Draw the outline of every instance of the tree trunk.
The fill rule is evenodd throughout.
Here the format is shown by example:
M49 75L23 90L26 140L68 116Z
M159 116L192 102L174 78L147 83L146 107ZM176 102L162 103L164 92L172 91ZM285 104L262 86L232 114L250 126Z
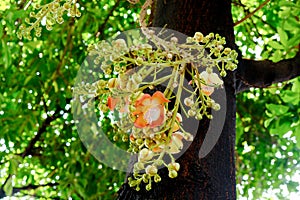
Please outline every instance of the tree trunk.
M209 124L208 119L203 119L193 142L187 151L177 160L181 167L177 178L172 179L168 177L168 172L166 168L159 170L162 180L160 183L154 183L150 191L143 190L141 186L141 191L137 192L125 182L119 192L118 199L124 200L125 199L131 200L142 199L177 199L181 200L188 199L236 199L236 189L234 153L235 139L235 113L236 109L235 102L235 80L234 73L228 73L224 81L227 99L227 104L226 119L222 133L217 143L209 154L200 160L199 155L199 151L205 137ZM167 24L166 28L175 30L190 36L193 36L195 32L199 31L206 35L211 32L218 33L222 36L226 37L227 46L236 49L234 42L233 24L231 12L231 0L157 0L152 7L152 22L151 26L158 27L162 27Z

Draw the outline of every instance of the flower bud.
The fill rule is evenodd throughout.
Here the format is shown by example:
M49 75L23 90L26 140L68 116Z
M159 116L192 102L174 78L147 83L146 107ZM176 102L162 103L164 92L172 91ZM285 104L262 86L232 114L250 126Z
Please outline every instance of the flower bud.
M216 103L215 102L212 106L213 109L217 111L220 110L220 105Z
M138 161L146 161L152 159L153 155L152 151L148 150L147 148L143 148L139 153L138 159L140 160ZM142 139L138 139L136 140L140 140Z
M156 182L156 183L161 181L161 177L157 174L155 174L154 177L154 182Z
M189 111L188 109L188 114L191 118L192 117L196 115L196 111L191 109Z
M135 63L139 66L141 66L143 63L143 59L140 57L138 57L135 61Z
M172 178L176 178L178 175L177 171L173 170L170 170L169 173L169 177Z
M207 67L206 70L207 73L210 74L214 71L213 70L212 67Z
M194 39L198 42L202 42L204 37L202 33L198 32L196 32L194 36Z
M140 162L136 162L138 163L135 163L134 167L136 170L140 170L144 169L144 164Z
M201 120L203 118L201 114L199 114L201 113L197 114L195 118L198 120Z
M228 55L231 51L231 49L229 48L225 48L224 51L223 51L225 55Z
M146 185L146 189L147 191L151 190L151 183L150 183Z
M180 167L180 164L175 162L176 163L169 163L168 165L168 169L171 170L179 171Z
M220 72L220 74L223 78L224 77L227 75L226 70L225 72L224 70Z
M146 168L146 170L145 170L147 174L151 175L149 176L155 176L153 175L157 174L158 170L156 166L152 165L148 165Z
M189 97L188 97L184 99L184 104L189 107L191 107L194 103L194 101Z
M170 53L168 53L166 57L168 58L166 59L172 59L173 55Z

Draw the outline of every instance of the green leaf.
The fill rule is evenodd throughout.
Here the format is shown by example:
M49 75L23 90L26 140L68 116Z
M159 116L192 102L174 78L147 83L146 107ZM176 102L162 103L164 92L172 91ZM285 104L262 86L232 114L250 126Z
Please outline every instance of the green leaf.
M4 56L4 58L3 56L5 68L7 68L11 65L12 59L10 50L6 44L4 40L2 40L2 49Z
M297 5L291 2L281 1L280 0L279 4L282 8L283 6L288 7L293 7Z
M286 32L287 31L285 31L280 27L278 27L277 30L280 37L280 41L283 45L286 49L287 48L288 40L288 36Z
M294 131L294 134L296 138L296 142L298 142L296 144L299 149L300 149L300 125L298 125Z
M293 47L299 44L300 42L300 31L299 33L295 35L290 39L288 40L287 45L289 47Z
M271 55L273 56L269 58L274 62L277 62L281 60L283 56L282 54L282 50L277 50Z
M275 116L277 116L285 114L289 109L289 107L283 105L271 104L266 104L266 108Z
M290 181L287 183L287 185L289 192L293 192L297 191L297 186L298 188L299 184L298 182Z
M19 164L17 160L13 158L11 160L10 158L9 164L10 162L9 169L9 173L12 174L17 174L18 166Z
M277 49L284 49L284 48L281 44L276 41L269 41L268 43L272 48Z
M294 82L291 90L294 92L299 94L300 96L300 78L297 79L296 78Z
M282 119L277 120L274 127L270 130L270 133L275 135L276 134L280 136L280 137L287 133L287 132L291 130L291 121L288 121L284 118L280 118Z
M299 105L300 101L300 93L298 93L291 91L284 91L283 94L283 96L281 97L284 102L286 103L290 103L294 105Z
M272 122L274 118L270 118L264 121L264 125L266 128L269 127L270 123Z
M12 180L12 176L10 176L3 188L4 191L7 196L11 196L13 191Z
M0 24L0 39L2 37L3 33L3 28L4 28L1 22Z

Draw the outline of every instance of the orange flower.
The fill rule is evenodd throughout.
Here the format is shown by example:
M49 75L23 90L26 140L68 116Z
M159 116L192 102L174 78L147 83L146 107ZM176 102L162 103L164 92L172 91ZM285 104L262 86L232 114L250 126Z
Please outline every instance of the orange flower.
M114 98L110 96L109 96L107 101L107 105L111 111L113 111L115 107L119 100L119 99Z
M135 105L136 109L133 113L137 118L134 123L135 127L140 128L148 127L153 128L162 125L164 121L165 117L165 108L163 104L169 102L170 102L164 95L161 91L156 91L152 96L148 94L144 94L141 98L136 101Z

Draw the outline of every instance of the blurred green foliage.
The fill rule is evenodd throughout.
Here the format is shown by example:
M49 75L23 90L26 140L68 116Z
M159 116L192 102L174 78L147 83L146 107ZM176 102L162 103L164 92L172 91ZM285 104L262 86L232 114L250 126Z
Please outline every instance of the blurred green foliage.
M109 1L85 0L76 1L82 14L81 18L70 18L64 14L65 23L53 25L53 31L47 31L43 25L41 37L35 37L31 40L19 40L16 33L20 25L33 9L32 5L24 10L29 1L1 0L0 5L0 67L0 128L0 197L12 194L16 196L31 196L41 199L102 199L112 199L125 178L125 174L102 165L86 149L79 138L71 112L72 87L78 70L87 54L87 45L109 37L116 33L138 27L137 19L141 4L132 5L124 0ZM236 152L238 196L256 199L262 197L272 189L272 195L282 199L285 188L290 192L297 191L298 183L293 178L299 167L300 129L300 77L286 83L274 85L267 89L252 89L237 96L237 129ZM270 59L274 62L295 56L300 40L300 1L276 0L270 2L259 10L254 15L235 27L236 41L244 57L254 59ZM239 21L260 5L263 1L236 0L232 2L233 21ZM34 1L43 4L51 2L50 0ZM111 126L106 126L107 132L111 132Z

